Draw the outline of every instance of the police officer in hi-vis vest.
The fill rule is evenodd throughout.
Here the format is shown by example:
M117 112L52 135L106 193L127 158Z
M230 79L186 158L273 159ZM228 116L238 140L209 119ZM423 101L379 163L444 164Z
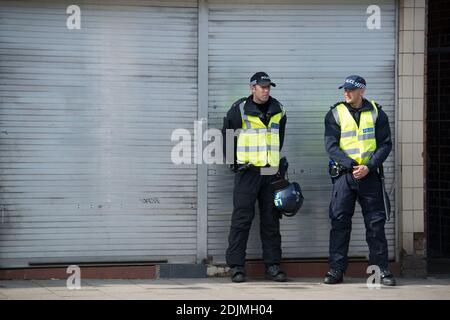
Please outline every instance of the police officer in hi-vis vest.
M286 120L285 112L281 104L270 95L271 86L276 86L265 72L257 72L251 77L250 82L251 95L240 99L233 104L224 119L223 133L224 141L224 154L226 154L226 129L239 130L234 142L234 164L235 178L233 196L233 208L229 238L229 245L226 252L226 261L231 270L231 281L236 282L246 282L245 259L247 242L252 221L255 215L255 204L257 200L260 212L260 235L262 243L263 257L266 278L276 281L287 281L287 275L280 269L281 255L280 215L274 207L274 190L271 184L277 179L276 174L280 160L280 151L283 145Z
M379 169L388 156L392 148L390 128L387 115L378 104L363 97L367 83L362 77L354 75L346 78L345 83L338 89L344 89L344 101L336 103L326 115L325 120L325 146L331 162L338 171L332 178L333 184L329 213L331 225L329 248L329 261L330 269L323 280L327 284L335 284L343 281L343 276L348 265L348 253L352 220L356 199L361 206L366 230L366 239L369 249L369 265L378 265L381 270L381 284L395 286L395 280L388 268L388 247L385 232L386 215Z

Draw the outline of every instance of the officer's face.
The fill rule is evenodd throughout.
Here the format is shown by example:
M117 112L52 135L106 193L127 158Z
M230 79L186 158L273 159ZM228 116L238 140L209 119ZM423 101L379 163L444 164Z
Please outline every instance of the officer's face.
M261 104L262 104L268 101L270 94L270 85L264 87L257 84L258 85L255 85L251 86L251 90L253 95L253 99L256 103Z
M364 93L364 89L356 89L354 90L344 89L344 98L347 103L352 104L358 104L362 99Z

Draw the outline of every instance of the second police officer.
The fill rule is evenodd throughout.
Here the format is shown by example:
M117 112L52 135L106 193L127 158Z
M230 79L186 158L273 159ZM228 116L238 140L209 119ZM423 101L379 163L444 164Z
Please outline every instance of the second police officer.
M366 82L362 77L355 75L346 78L344 84L338 88L344 90L345 101L336 103L326 115L325 120L325 146L330 159L341 168L339 174L332 178L333 182L332 196L329 208L329 216L331 220L331 226L329 246L329 262L330 268L323 281L327 284L335 284L343 281L343 277L348 265L348 253L352 222L356 199L361 204L366 231L366 238L369 248L369 265L376 265L380 267L382 284L391 286L395 285L395 280L388 268L388 247L385 232L386 215L380 176L378 170L391 152L392 146L390 129L387 115L377 103L364 98Z

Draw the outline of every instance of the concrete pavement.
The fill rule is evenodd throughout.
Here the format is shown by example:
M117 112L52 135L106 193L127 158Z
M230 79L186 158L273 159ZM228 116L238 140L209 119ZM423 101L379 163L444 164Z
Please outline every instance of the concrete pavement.
M81 280L81 289L67 289L66 280L8 280L0 281L0 300L64 300L68 299L97 300L111 299L154 300L279 300L335 300L345 299L356 300L389 299L412 300L450 300L450 278L442 278L412 279L398 278L398 287L387 287L383 286L379 289L368 289L365 278L352 278L346 277L344 284L334 285L321 284L322 278L292 278L289 282L280 283L259 279L251 279L247 282L239 284L231 283L229 278L219 277L206 278L139 280Z

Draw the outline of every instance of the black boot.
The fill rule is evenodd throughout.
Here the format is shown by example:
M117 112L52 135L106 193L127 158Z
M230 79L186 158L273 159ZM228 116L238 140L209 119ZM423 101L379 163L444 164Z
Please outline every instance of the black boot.
M283 282L287 281L287 276L285 272L281 270L280 266L275 264L276 265L271 265L267 267L266 268L265 275L266 279L272 280L278 282Z
M330 269L325 276L324 281L325 284L335 284L342 283L343 281L343 272L339 270Z
M394 286L396 285L396 281L394 277L391 272L387 269L382 269L380 274L381 278L381 284L388 286Z
M245 268L242 266L235 266L230 269L231 275L231 281L237 283L245 282L246 280Z

